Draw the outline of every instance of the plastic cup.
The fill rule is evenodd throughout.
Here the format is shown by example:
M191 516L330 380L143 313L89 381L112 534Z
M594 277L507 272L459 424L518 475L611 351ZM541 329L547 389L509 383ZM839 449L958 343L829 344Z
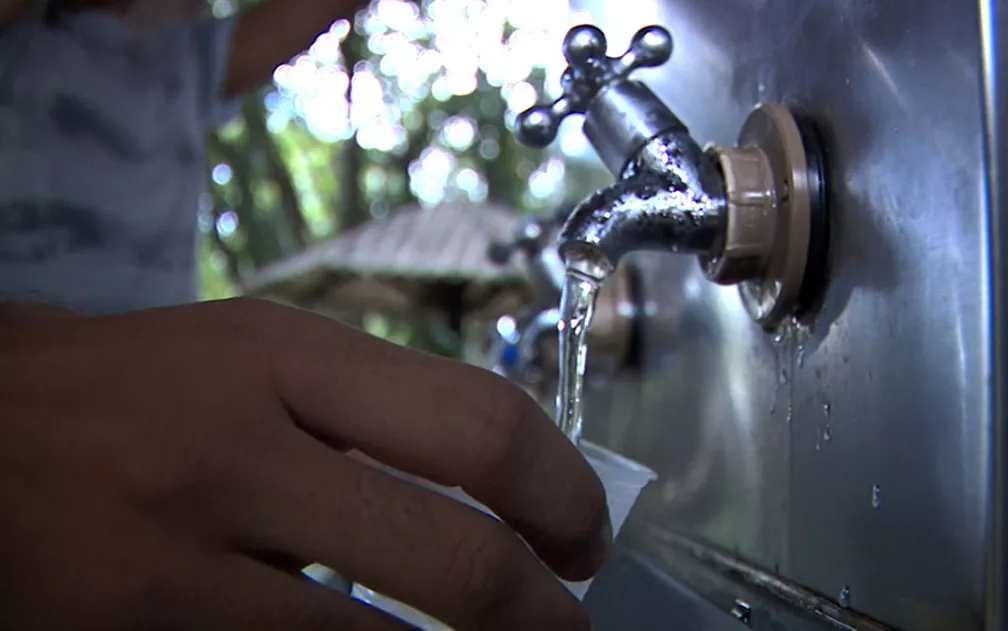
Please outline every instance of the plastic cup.
M646 467L617 454L603 447L582 441L579 446L580 450L596 472L604 487L614 538L617 536L643 488L657 477L655 473ZM452 631L450 627L400 602L377 593L366 587L354 583L351 593L352 597L394 616L425 631ZM443 487L365 459L370 464L397 476L430 489L473 507L491 516L497 518L488 508L473 499L458 488ZM589 580L576 583L563 581L564 585L581 601L593 582Z
M645 486L656 479L657 475L650 469L605 448L582 440L579 446L580 450L592 466L602 483L605 491L614 538L618 535L638 497ZM577 583L563 582L579 600L583 599L593 580Z

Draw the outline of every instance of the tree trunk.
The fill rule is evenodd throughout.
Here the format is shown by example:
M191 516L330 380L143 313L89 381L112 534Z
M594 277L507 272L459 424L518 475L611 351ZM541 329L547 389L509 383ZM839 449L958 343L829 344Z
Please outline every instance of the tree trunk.
M342 143L342 147L337 168L341 175L339 208L337 210L341 232L367 222L371 217L362 194L360 181L364 163L363 150L358 143L355 134ZM364 44L361 37L352 30L341 46L349 79L346 91L347 103L352 107L351 92L355 65L363 59L361 48Z
M239 219L239 228L246 241L243 250L245 261L254 269L279 258L283 250L275 232L263 218L257 216L252 183L257 175L249 158L252 148L251 144L237 148L223 141L215 134L211 134L207 140L209 148L227 163L232 169L232 180L240 198L233 208Z
M301 250L307 242L308 232L298 197L288 170L272 136L268 130L261 98L249 97L243 107L243 116L247 127L250 145L260 149L265 156L267 175L277 186L280 194L280 210L279 217L283 223L282 236L282 251L287 254Z

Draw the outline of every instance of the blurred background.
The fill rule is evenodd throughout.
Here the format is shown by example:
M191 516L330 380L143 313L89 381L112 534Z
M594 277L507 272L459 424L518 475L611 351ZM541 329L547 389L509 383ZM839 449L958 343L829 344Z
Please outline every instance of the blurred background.
M518 218L531 214L548 214L611 180L580 133L580 121L568 120L561 130L560 141L544 152L520 146L510 132L517 113L541 100L556 98L565 64L560 42L570 26L592 20L589 11L573 9L567 0L375 0L353 22L337 21L308 51L275 71L274 84L248 97L238 117L211 135L208 157L209 192L200 206L202 297L212 300L246 293L263 296L330 313L387 339L453 357L465 357L468 339L477 347L487 324L529 299L520 266L495 266L485 259L488 242L509 236ZM221 18L256 3L252 0L211 0L214 13Z

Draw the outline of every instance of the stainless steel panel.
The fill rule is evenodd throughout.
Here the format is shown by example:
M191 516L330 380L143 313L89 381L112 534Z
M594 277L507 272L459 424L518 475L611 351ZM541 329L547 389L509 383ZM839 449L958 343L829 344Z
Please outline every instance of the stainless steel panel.
M1008 176L1008 130L1005 126L1003 114L1008 106L1008 3L1000 0L981 0L980 12L983 53L985 133L987 155L987 189L990 207L987 226L990 263L988 278L990 289L989 312L991 331L991 392L989 397L993 414L992 441L992 486L989 494L991 511L988 553L986 628L990 631L1008 631L1008 319Z
M695 261L668 255L639 257L647 291L644 377L626 379L587 411L586 436L645 462L661 475L642 498L623 542L672 575L676 568L664 564L664 533L677 532L702 540L897 629L984 629L988 558L993 500L992 327L1005 325L991 316L989 283L1005 281L1000 249L989 247L980 14L978 3L913 0L852 2L848 0L667 0L660 4L660 22L672 31L676 43L672 61L660 70L639 73L701 140L731 143L750 109L761 101L780 101L800 109L819 123L826 144L833 218L832 274L826 299L811 331L793 331L778 342L750 322L735 292L704 282ZM645 22L627 24L613 4L585 2L608 32L630 33ZM610 45L622 51L619 34Z
M737 621L700 597L684 585L660 576L618 547L612 558L594 582L585 599L584 604L592 619L593 628L598 631L668 631L672 628L685 629L701 629L705 631L738 631Z
M584 601L585 606L592 618L593 628L599 631L670 631L674 630L737 631L744 625L756 631L822 631L838 628L834 624L806 611L798 610L758 590L743 589L702 567L688 561L682 563L689 568L677 567L678 574L689 576L690 585L664 573L647 559L617 547L611 560L595 580Z

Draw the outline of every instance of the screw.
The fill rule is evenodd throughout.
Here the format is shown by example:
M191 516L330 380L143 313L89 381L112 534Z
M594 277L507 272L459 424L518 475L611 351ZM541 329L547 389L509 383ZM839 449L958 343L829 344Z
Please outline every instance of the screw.
M839 599L839 603L841 607L846 609L850 606L851 590L849 586L846 585L842 588Z
M739 621L746 626L751 627L751 617L752 609L749 603L741 599L735 599L731 614Z

